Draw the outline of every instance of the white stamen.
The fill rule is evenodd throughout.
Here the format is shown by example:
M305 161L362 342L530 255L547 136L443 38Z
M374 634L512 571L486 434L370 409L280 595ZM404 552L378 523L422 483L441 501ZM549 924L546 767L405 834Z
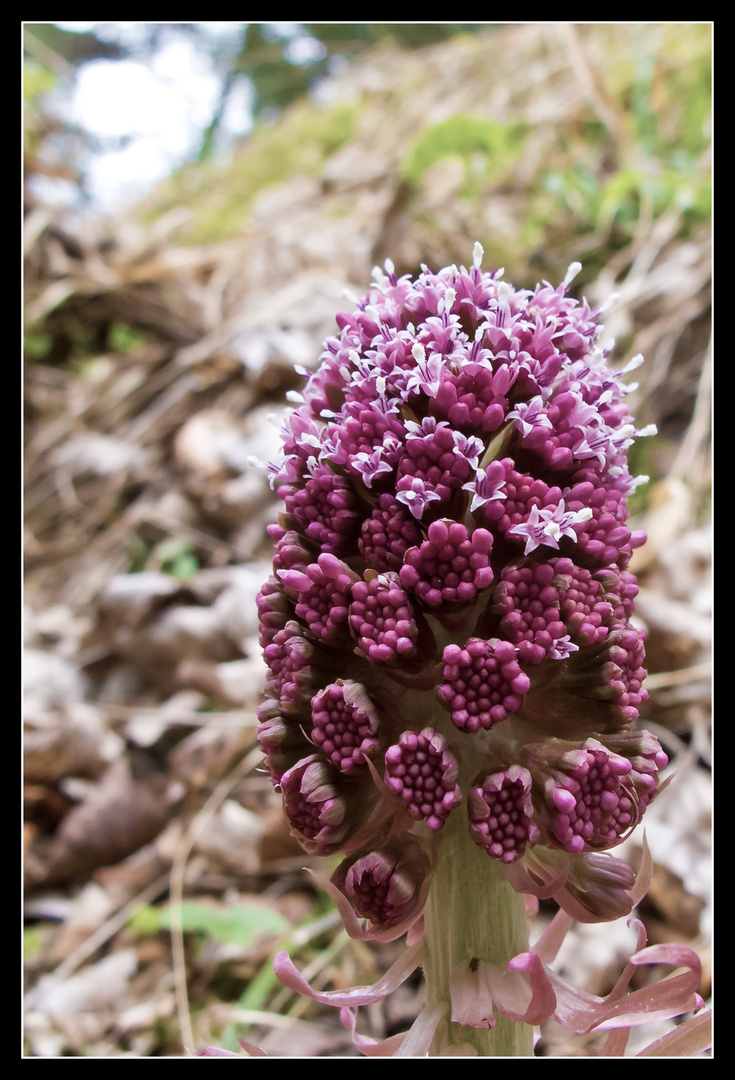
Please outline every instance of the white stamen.
M359 298L348 288L342 289L342 296L355 306L359 306L360 302Z
M569 267L564 279L564 285L568 286L575 277L579 274L582 269L582 264L575 260Z
M597 310L599 315L605 312L615 305L619 301L621 294L619 293L612 293L608 298Z
M448 313L456 299L456 291L452 288L448 288L445 293L444 297L445 303L445 309Z
M414 358L418 363L424 362L426 355L425 349L422 344L417 342L412 347L411 351Z
M656 424L650 424L642 429L636 431L635 434L638 437L644 437L653 435L657 435L658 431Z
M303 394L298 391L294 390L287 391L285 396L288 401L293 402L299 404L305 404L306 400Z
M384 264L385 270L388 275L391 275L395 273L395 266L390 258L386 258Z
M497 294L498 302L506 307L509 303L510 287L506 282L501 281L498 286Z
M621 373L624 374L633 371L644 363L644 358L642 354L637 354L626 364Z
M484 252L483 248L479 241L476 241L473 248L473 265L476 269L480 269Z

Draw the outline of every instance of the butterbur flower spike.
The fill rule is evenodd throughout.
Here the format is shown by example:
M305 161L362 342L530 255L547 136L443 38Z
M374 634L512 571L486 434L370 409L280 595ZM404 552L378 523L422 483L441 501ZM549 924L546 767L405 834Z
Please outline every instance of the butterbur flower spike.
M309 854L343 857L332 877L320 877L352 937L386 942L407 934L407 951L373 987L313 991L286 953L276 956L275 973L288 988L335 1007L365 1055L532 1056L534 1026L552 1016L575 1031L612 1030L608 1053L623 1045L625 1028L697 1007L698 959L682 946L639 946L614 994L598 999L566 986L553 971L553 955L573 920L593 922L629 917L645 890L650 860L637 875L612 851L638 826L659 790L667 759L656 739L636 726L645 695L645 632L632 623L637 587L628 560L645 538L628 527L627 499L639 481L628 472L627 454L635 439L652 433L635 425L627 407L625 376L639 361L612 368L597 310L568 294L580 264L573 264L561 284L519 290L482 266L482 246L476 243L470 268L452 266L399 277L389 261L355 309L337 314L338 335L329 339L282 429L283 455L269 470L285 511L269 532L275 542L274 572L257 599L268 678L259 716L260 745L294 836ZM357 1033L358 1009L390 993L420 965L424 973L426 1005L410 1032L379 1044ZM540 898L557 900L560 914L536 946L529 943L526 906ZM684 970L659 985L625 993L635 966L663 962Z

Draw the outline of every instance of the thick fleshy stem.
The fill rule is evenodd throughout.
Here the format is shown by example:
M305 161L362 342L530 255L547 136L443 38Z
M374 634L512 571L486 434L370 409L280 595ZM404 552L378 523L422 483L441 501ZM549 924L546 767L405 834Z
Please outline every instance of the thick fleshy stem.
M481 961L503 968L512 958L527 951L529 946L524 897L512 889L500 868L501 863L480 850L470 835L466 816L460 807L452 813L435 840L435 871L424 914L426 954L424 966L427 1006L448 1002L450 978L457 965L465 964L474 971ZM451 1052L451 1048L468 1044L476 1049L479 1056L533 1056L533 1028L527 1024L510 1020L495 1010L493 1027L485 1029L469 1027L449 1020L439 1025L429 1056Z

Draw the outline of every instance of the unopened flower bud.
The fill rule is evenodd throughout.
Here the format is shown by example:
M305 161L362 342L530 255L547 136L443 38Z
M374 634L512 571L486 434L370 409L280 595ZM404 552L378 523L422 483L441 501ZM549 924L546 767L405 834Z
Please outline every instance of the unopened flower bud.
M417 839L405 833L394 837L376 850L345 860L333 874L331 881L347 898L358 916L367 919L371 930L386 930L403 924L421 912L430 877L430 862Z

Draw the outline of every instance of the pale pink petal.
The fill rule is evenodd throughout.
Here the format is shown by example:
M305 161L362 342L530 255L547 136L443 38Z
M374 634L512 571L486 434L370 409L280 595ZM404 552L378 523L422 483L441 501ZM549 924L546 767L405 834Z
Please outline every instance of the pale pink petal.
M593 1029L606 1030L631 1027L673 1018L698 1007L701 1001L696 991L701 977L701 963L697 954L686 946L674 944L651 946L633 955L629 962L635 966L663 963L686 968L685 972L644 988L611 1002L610 997L602 999L572 987L549 969L548 974L557 996L556 1020L564 1026L579 1033L585 1033Z
M445 1002L431 1007L427 1005L421 1012L404 1038L399 1048L393 1056L400 1057L420 1057L427 1056L437 1028L447 1013L449 1007Z
M424 917L423 914L410 926L406 936L406 942L408 946L412 946L422 940L423 938L425 927Z
M685 1012L698 1008L701 1003L697 990L701 979L701 961L696 952L687 946L676 944L663 944L647 947L631 957L630 963L636 966L651 964L664 964L687 968L684 972L629 994L611 1006L609 1011L612 1015L595 1024L596 1029L605 1030L617 1027L634 1026L672 1018Z
M561 908L551 921L533 947L533 951L545 965L553 962L566 936L574 921L572 917Z
M343 1026L351 1033L353 1045L365 1056L393 1056L400 1047L407 1033L400 1033L383 1040L379 1041L357 1034L356 1029L357 1010L344 1006L340 1011L340 1020Z
M265 1051L237 1035L237 1040L240 1045L246 1052L249 1056L264 1057L268 1056Z
M625 1050L630 1036L631 1028L622 1028L613 1030L608 1035L602 1048L596 1052L601 1056L605 1056L620 1057L624 1056Z
M493 997L490 983L491 965L485 962L463 961L452 970L449 983L450 996L452 1008L451 1021L466 1026L481 1029L493 1029L496 1022L493 1010Z
M653 869L653 862L652 858L645 834L645 829L641 830L642 852L642 856L640 865L634 886L630 893L633 906L636 906L647 894L651 884ZM663 790L664 784L659 785L659 791ZM671 778L665 782L667 785Z
M541 900L550 899L562 888L568 876L569 870L569 863L567 859L560 869L556 870L535 858L532 852L527 852L524 860L528 865L521 861L505 864L503 868L503 874L516 892L532 895Z
M363 939L367 936L363 930L360 922L346 896L338 889L324 876L316 871L306 868L316 885L328 894L337 908L344 927L350 937L354 939Z
M607 997L607 1002L612 1002L620 999L624 994L633 975L636 965L629 961L617 981L613 989ZM631 917L626 924L630 927L636 926L638 935L636 953L644 949L647 943L647 934L644 924L639 920Z
M450 993L452 1004L452 1021L476 1028L492 1029L496 1022L492 1006L511 1020L537 1025L554 1014L556 1003L554 992L541 960L534 953L522 953L512 959L505 968L482 961L471 965L465 961L454 968L450 977Z
M692 1017L661 1038L652 1043L636 1056L658 1056L673 1057L694 1056L702 1053L711 1048L712 1044L712 1021L711 1010L708 1009Z
M324 1004L338 1007L370 1004L381 1000L403 983L422 961L424 949L422 940L406 950L396 963L372 986L359 986L340 991L332 991L318 992L313 990L296 968L286 951L279 951L274 958L274 972L281 983L296 993L302 994Z
M494 999L499 1011L512 1020L536 1026L551 1016L554 1012L556 1005L556 996L543 964L539 957L533 953L527 952L516 956L507 964L505 972L499 978L492 978Z
M578 989L567 983L559 976L548 968L547 973L554 989L557 1000L557 1007L553 1017L563 1026L578 1033L583 1033L592 1029L595 1025L598 1012L603 1012L605 1003L603 999Z

